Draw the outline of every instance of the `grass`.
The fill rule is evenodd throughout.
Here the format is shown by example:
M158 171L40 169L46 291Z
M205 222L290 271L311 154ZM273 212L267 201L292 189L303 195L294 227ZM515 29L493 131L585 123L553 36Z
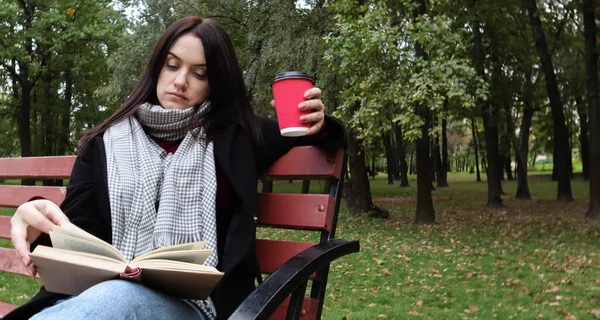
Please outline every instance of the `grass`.
M505 209L495 211L486 211L487 184L473 182L474 174L451 174L449 178L450 188L437 190L433 193L437 224L429 226L417 226L413 224L416 199L416 183L412 176L410 188L399 188L398 183L388 186L386 176L378 176L371 184L374 202L390 211L391 220L375 220L362 216L350 216L345 207L341 209L337 237L361 240L361 252L336 260L331 266L323 319L495 319L592 319L600 317L600 223L585 220L583 216L587 208L588 188L586 181L572 180L573 194L577 201L569 204L556 203L556 183L543 176L530 179L530 188L534 201L514 200L516 182L503 181ZM38 284L30 279L4 274L0 276L0 300L22 304L35 292ZM261 237L314 240L315 236L300 232L290 232L273 229L259 229ZM275 189L299 188L297 184L276 184ZM11 214L9 209L0 213Z

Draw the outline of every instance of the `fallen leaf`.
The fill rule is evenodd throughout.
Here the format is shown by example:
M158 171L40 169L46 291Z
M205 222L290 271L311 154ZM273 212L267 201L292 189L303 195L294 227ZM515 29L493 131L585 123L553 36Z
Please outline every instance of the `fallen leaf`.
M374 303L372 303L367 306L369 307L373 307L377 305Z
M422 300L418 300L416 303L416 306L421 307L422 307L423 303L423 301Z
M415 310L411 310L413 311L406 312L410 315L418 316L421 315L420 313Z
M373 260L378 264L376 265L381 265L383 262L384 261L376 258L373 258Z
M590 313L596 317L598 319L600 319L600 309L595 309L590 312Z
M472 313L480 311L478 310L480 309L476 306L470 306L469 308L464 311L467 313Z

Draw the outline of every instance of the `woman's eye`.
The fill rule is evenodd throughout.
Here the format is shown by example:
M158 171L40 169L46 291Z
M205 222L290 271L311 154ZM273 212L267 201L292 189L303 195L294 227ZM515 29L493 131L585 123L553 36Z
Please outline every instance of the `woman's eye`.
M206 75L195 73L195 75L194 73L195 77L201 80L205 79L206 77Z
M177 66L175 65L167 64L167 68L171 70L173 70L177 69Z

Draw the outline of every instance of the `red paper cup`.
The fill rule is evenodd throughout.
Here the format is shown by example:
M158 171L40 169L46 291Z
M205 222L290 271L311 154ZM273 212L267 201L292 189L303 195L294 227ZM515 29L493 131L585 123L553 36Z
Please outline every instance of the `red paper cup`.
M306 73L293 71L295 72L284 72L277 75L271 82L274 97L277 116L281 135L289 137L303 136L307 134L307 130L311 127L311 123L301 123L300 117L311 112L310 110L304 111L299 110L298 105L305 100L304 93L308 90L313 87L314 79Z

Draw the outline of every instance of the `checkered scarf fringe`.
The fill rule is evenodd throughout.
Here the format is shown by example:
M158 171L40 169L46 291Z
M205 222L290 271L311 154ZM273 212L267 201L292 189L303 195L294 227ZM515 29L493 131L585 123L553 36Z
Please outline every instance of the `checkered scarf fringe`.
M112 126L105 132L104 137L107 159L107 171L112 224L112 236L113 244L129 260L160 247L204 240L208 241L205 248L214 250L204 264L214 267L218 264L216 222L216 194L217 186L213 143L207 140L203 128L199 125L204 109L211 107L208 101L198 107L183 110L173 109L165 109L160 106L148 104L140 105L136 117L131 117ZM147 133L157 138L170 141L183 140L174 154L167 154ZM216 312L211 299L190 301L196 305L211 319L216 319Z

